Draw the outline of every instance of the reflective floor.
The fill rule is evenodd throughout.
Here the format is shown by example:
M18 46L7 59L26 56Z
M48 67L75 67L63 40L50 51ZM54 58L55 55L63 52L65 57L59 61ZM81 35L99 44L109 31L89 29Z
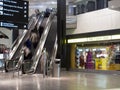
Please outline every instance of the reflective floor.
M120 90L120 75L116 75L100 74L90 73L74 72L67 72L63 71L60 78L49 78L51 77L46 78L42 78L42 75L34 74L36 75L23 75L18 77L16 74L14 78L12 73L10 74L0 73L0 90Z

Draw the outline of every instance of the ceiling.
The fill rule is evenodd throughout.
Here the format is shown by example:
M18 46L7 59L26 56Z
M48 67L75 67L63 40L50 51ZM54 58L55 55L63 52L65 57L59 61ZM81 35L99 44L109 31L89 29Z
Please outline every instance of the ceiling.
M30 11L30 13L33 12L33 9L38 9L44 11L46 8L56 8L57 7L57 0L28 0L29 1L29 8L30 10L29 11ZM66 0L66 3L68 5L69 2L74 2L79 0ZM79 1L80 1L80 0Z
M57 0L27 0L31 3L37 3L35 2L40 3L53 2L57 2ZM66 0L66 2L70 2L75 1L77 0Z
M56 3L57 0L28 0L31 6L31 4L45 4L52 3Z
M57 4L57 0L28 0L30 5L49 5L50 4L51 5ZM66 3L73 2L73 1L78 1L78 0L66 0ZM80 0L79 1L80 1Z

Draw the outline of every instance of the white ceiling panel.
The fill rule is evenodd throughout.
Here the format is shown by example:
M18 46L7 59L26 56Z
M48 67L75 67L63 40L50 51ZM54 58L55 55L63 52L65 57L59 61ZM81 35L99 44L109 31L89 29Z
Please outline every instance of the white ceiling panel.
M41 4L50 4L48 3L56 4L57 2L57 0L27 0L31 3L29 4L36 4L34 3ZM77 1L79 0L66 0L66 3L71 2Z
M38 10L43 11L47 8L57 8L57 0L28 0L29 2L29 14L30 16L32 12L33 14L34 9L40 9ZM66 0L67 5L69 2L77 1L75 0Z

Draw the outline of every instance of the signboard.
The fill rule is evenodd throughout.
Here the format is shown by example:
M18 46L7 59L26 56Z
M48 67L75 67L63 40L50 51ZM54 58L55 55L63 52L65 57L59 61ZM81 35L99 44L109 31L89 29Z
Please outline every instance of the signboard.
M109 41L107 40L111 41L109 40L115 40L120 39L120 34L116 34L118 35L112 35L102 36L90 37L82 38L68 39L68 43L74 43L87 42L100 41Z
M70 29L75 29L77 26L77 17L75 16L67 16L66 19L66 26L67 30Z
M27 29L28 17L28 1L20 0L0 0L0 27L14 28L23 29Z

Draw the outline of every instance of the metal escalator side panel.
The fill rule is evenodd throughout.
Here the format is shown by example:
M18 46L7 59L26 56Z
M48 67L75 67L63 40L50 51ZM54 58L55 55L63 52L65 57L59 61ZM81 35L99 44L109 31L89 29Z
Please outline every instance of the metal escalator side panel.
M56 34L56 39L54 45L51 56L52 57L50 57L52 61L53 63L55 59L57 54L58 44L57 42L58 38L57 40L57 36Z
M57 43L57 17L54 17L54 19L51 26L47 39L45 44L44 47L45 48L47 53L48 53L47 58L47 68L46 68L48 75L52 74L53 68L53 67L55 60L56 57L58 44ZM38 71L38 68L37 69Z
M51 26L47 39L45 43L44 48L46 48L47 53L48 51L49 57L52 56L52 53L51 53L54 47L55 39L56 41L57 28L57 18L55 16Z
M54 45L50 59L49 65L48 68L50 68L46 70L52 70L53 69L53 65L55 61L57 53L58 47L57 39L58 41L57 36L56 34L56 37ZM52 73L52 72L51 71L51 73Z
M32 69L34 74L36 70L36 68L37 66L42 53L42 52L46 39L51 26L54 15L55 14L51 14L48 19L46 23L46 25L41 37L35 52L32 58L33 62L31 69L31 71Z

